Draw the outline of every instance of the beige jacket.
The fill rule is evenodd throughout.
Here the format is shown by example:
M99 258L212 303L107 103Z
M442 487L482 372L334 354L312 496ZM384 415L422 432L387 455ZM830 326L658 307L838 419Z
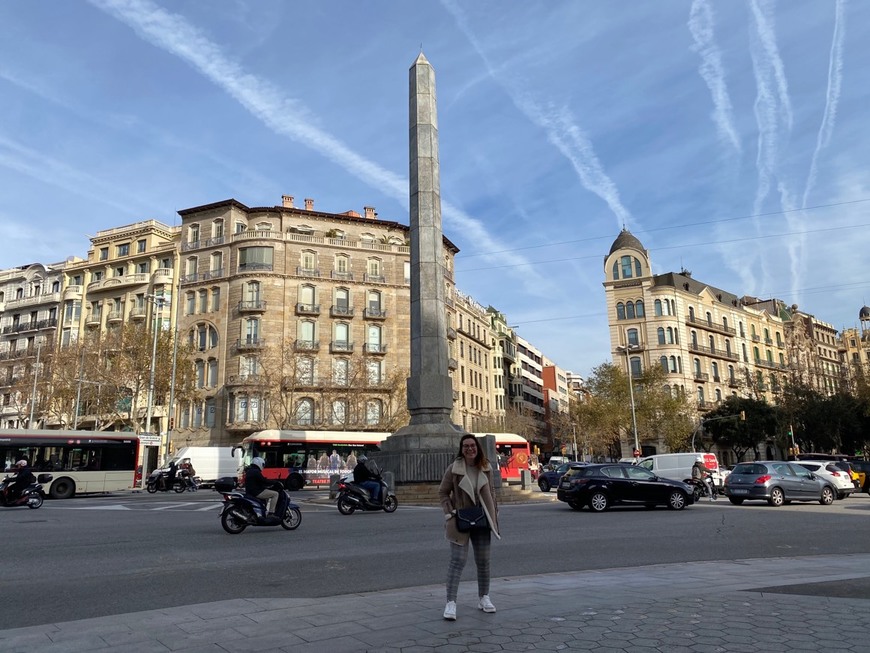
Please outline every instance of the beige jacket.
M466 472L466 462L462 459L457 459L446 470L439 487L439 498L445 517L453 514L455 510L475 506L475 490ZM498 505L493 489L492 468L487 464L479 473L477 479L477 493L494 535L500 540L498 524ZM453 517L445 521L446 540L465 547L470 537L469 533L459 532L456 526L456 519Z

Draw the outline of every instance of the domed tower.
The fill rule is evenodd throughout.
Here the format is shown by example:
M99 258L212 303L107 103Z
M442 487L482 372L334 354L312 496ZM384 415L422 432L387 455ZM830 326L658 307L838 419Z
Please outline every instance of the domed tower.
M608 319L611 329L611 340L612 348L627 344L640 344L643 339L637 331L642 331L642 322L646 315L645 296L652 283L649 254L637 237L624 228L613 242L608 255L604 258L604 284L607 303ZM627 332L624 328L630 321L634 330L632 338L628 339Z
M862 336L870 330L870 307L865 305L860 309L859 314L859 319L861 328Z

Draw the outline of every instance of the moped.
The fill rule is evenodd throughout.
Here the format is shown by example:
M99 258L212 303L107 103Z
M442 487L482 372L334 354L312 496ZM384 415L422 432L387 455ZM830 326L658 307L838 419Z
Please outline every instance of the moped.
M291 500L289 492L279 483L274 483L271 489L278 491L278 498L274 516L266 514L266 501L247 494L237 486L235 479L223 478L215 482L214 489L222 494L224 503L219 516L223 529L230 534L239 534L249 526L281 526L286 530L295 530L301 524L302 516L299 506Z

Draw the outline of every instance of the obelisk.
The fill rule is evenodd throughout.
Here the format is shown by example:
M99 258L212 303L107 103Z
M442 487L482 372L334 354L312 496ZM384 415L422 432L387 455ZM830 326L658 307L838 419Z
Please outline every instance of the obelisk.
M398 483L438 482L453 456L462 430L450 421L453 400L452 381L448 373L448 345L444 279L445 268L440 195L440 170L434 69L421 52L410 69L409 106L410 274L410 375L407 381L407 398L411 424L398 431L383 444L381 459L385 468L394 471Z

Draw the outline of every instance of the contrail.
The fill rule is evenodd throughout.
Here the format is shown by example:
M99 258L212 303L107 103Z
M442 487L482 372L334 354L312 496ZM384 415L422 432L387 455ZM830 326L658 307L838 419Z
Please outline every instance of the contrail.
M515 90L512 85L499 74L491 63L479 41L471 29L461 9L454 0L442 0L442 4L454 18L460 28L483 61L490 75L503 89L518 110L524 114L531 122L545 131L548 140L570 161L584 188L601 198L609 207L616 217L617 224L620 228L631 220L631 214L622 203L616 186L606 173L595 152L592 143L580 127L576 125L571 115L564 109L549 108L545 109L528 96Z
M732 106L725 80L725 75L722 63L721 53L714 39L714 20L713 9L708 0L693 0L688 25L695 43L692 49L700 54L701 60L699 72L709 89L714 103L713 120L722 138L731 144L738 153L742 150L740 139L734 126Z
M258 119L275 132L302 143L366 183L390 196L407 208L409 200L408 180L385 169L355 152L333 136L314 125L314 118L302 103L284 95L282 91L267 81L245 71L237 62L230 59L217 44L179 15L170 13L149 0L89 0L93 5L131 27L142 39L186 61L195 69L229 94ZM442 202L444 213L465 236L486 249L504 248L486 230L481 223L449 203ZM547 282L535 272L530 275L522 274L523 283L536 292Z
M759 0L751 0L750 5L757 29L757 33L767 61L771 67L776 88L776 94L789 131L793 125L793 118L784 67L776 42L775 33L769 17L771 13L769 4L765 3L765 8L759 7Z
M843 60L843 48L845 36L845 24L844 17L846 0L837 0L835 11L835 21L829 60L828 82L825 107L823 117L817 137L816 147L813 154L801 206L806 208L809 196L815 184L817 176L817 163L821 149L829 144L835 123L839 99L841 92Z

